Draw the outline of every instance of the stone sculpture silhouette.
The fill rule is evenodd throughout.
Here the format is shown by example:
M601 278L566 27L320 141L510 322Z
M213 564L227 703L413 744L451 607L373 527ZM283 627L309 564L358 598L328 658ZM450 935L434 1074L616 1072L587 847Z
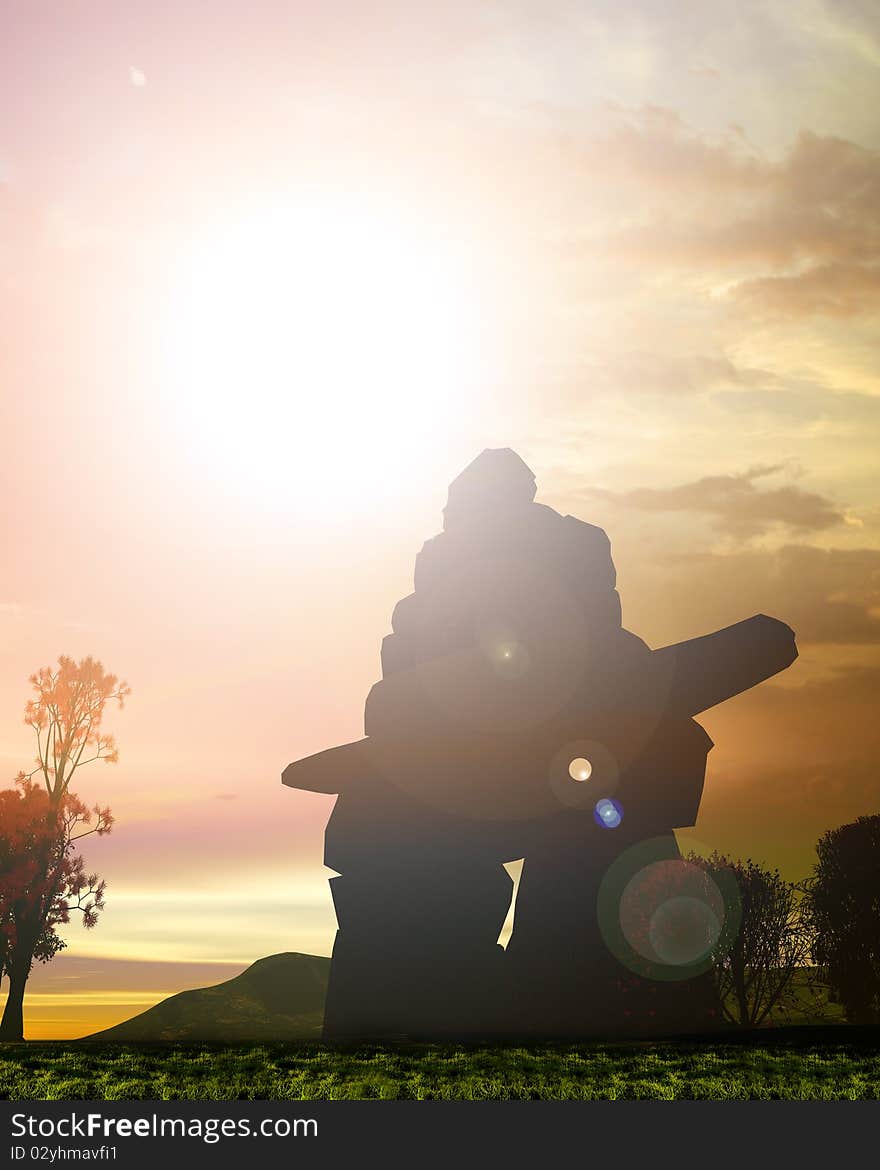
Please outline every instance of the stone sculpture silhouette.
M535 502L535 476L512 450L484 451L450 486L442 534L426 542L416 561L413 593L397 604L382 649L383 677L366 698L365 739L292 763L282 775L285 785L339 794L325 837L325 863L341 875L330 880L338 923L326 1008L325 1037L458 1036L494 1033L578 1034L607 1030L694 1030L718 1017L705 955L687 947L670 961L669 948L621 935L621 906L638 906L642 880L667 864L681 864L673 830L696 822L711 740L692 717L786 668L797 655L790 628L761 615L713 634L654 651L623 627L610 546L604 531ZM506 954L496 942L510 905L513 885L503 863L524 858L513 933ZM692 911L692 896L672 900Z

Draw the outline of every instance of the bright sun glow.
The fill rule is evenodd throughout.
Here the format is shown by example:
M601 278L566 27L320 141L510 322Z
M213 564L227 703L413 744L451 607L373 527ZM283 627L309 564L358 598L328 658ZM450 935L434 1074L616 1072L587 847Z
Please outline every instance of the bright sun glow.
M464 264L436 233L401 217L356 205L317 203L270 209L240 219L198 243L184 265L169 303L166 379L190 454L269 493L283 493L294 479L299 491L310 485L323 499L349 500L354 492L380 497L456 432L459 418L471 408L482 384L479 302Z

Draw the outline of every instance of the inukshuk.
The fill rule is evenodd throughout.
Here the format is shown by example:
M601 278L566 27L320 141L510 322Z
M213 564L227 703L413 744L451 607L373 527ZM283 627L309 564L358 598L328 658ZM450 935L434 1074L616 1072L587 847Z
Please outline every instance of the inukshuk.
M609 541L602 530L535 503L535 476L511 450L484 451L451 485L442 534L428 541L417 558L413 593L397 605L382 650L383 680L367 696L364 740L290 765L283 778L291 786L341 793L326 832L325 863L341 875L331 880L338 925L324 1028L329 1037L697 1029L718 1016L708 971L712 950L700 941L724 913L680 859L673 829L695 823L711 740L690 717L786 666L794 658L793 637L781 623L759 617L703 638L655 652L623 628ZM512 938L506 955L496 943L511 900L511 881L502 863L524 860ZM688 905L684 921L668 908ZM705 918L691 910L703 898Z

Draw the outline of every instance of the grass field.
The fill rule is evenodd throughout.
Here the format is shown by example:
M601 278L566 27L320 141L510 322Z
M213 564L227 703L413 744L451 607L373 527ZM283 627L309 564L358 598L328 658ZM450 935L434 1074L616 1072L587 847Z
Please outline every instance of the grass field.
M331 1099L770 1099L880 1099L880 1034L846 1028L791 1028L711 1043L702 1041L558 1044L506 1048L422 1045L395 1048L371 1046L336 1051L315 1043L227 1046L194 1045L146 1046L49 1042L0 1046L0 1098L47 1100L103 1099L290 1100Z

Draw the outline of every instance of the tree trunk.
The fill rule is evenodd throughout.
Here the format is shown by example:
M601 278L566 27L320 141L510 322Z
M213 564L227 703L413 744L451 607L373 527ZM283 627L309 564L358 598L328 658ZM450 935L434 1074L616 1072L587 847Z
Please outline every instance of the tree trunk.
M8 974L9 987L7 1000L0 1025L0 1041L23 1041L23 1002L26 983L30 972L30 963L14 962Z
M746 988L746 980L747 974L746 970L745 957L742 946L738 942L735 946L730 960L732 965L733 983L736 999L739 1018L737 1022L742 1027L746 1027L751 1023Z

